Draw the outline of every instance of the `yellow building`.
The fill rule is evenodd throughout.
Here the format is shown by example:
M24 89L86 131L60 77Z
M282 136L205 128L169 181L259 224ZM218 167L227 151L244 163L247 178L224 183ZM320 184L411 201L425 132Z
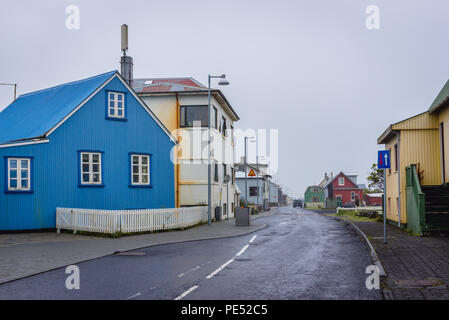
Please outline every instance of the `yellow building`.
M387 170L386 177L386 205L387 219L403 223L407 222L405 190L406 185L405 168L412 164L417 164L424 173L422 182L422 185L435 185L440 184L441 174L438 139L438 118L426 112L410 118L391 125L390 125L378 139L378 144L384 144L386 150L390 150L391 160L391 169Z
M449 182L449 154L445 150L449 151L449 80L427 111L389 126L377 140L378 144L384 144L386 150L390 150L391 158L391 169L387 170L386 177L386 205L387 219L403 224L407 223L407 194L412 195L406 191L407 186L406 175L406 168L411 165L416 165L416 170L419 183L419 192L421 192L421 187L428 190L435 190ZM442 213L447 213L449 218L449 207L433 212L430 208L425 210L432 214L437 214L440 218Z
M133 80L133 88L142 99L179 141L178 148L173 155L175 162L176 207L187 207L208 204L208 173L207 134L209 117L208 106L208 88L193 78L167 78L161 79L143 78ZM238 195L235 190L234 167L234 123L240 119L237 114L221 90L211 89L210 114L211 140L215 142L211 144L211 157L213 162L211 166L211 199L212 215L216 207L220 207L222 216L233 217L235 208L238 204Z

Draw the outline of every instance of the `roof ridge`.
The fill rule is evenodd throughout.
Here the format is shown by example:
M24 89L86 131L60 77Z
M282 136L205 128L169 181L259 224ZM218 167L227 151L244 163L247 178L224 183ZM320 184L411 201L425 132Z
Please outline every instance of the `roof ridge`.
M17 99L35 94L40 93L47 91L64 86L69 85L76 84L84 81L91 80L101 77L107 74L111 74L111 76L119 71L115 70L113 71L106 72L95 76L94 76L69 82L50 87L34 91L19 95L19 97Z
M190 80L199 86L206 88L207 88L206 86L194 78L190 76L185 76L187 77L170 77L154 78L150 77L146 78L136 78L132 79L135 81L154 80L182 80L180 79Z
M169 85L183 87L195 89L200 90L207 90L207 88L205 87L200 87L188 85L181 84L168 82L164 82L166 83L159 83L145 84L138 86L132 86L135 88L139 88L154 87L158 86Z

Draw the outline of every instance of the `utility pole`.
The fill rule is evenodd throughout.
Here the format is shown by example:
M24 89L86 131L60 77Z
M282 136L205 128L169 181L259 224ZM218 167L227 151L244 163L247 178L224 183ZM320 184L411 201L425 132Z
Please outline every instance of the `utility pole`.
M244 159L245 177L245 207L248 207L248 196L247 179L247 141L248 137L245 136L244 141Z
M259 168L259 164L258 159L259 159L258 152L258 141L256 137L256 157L257 175L257 208L259 213L259 199L260 195L259 184L259 172L260 172Z

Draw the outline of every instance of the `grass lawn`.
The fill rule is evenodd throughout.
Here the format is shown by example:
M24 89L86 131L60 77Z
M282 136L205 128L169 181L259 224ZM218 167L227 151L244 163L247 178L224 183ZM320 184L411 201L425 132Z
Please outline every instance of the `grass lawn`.
M330 216L335 216L339 218L339 219L351 221L368 221L372 222L377 221L382 221L382 217L380 216L374 219L366 217L361 217L357 216L355 210L343 210L345 211L340 211L340 213L330 214L327 215Z

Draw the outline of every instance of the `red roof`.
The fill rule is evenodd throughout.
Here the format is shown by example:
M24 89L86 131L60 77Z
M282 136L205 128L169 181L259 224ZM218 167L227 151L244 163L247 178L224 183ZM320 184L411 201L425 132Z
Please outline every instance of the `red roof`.
M207 88L199 82L192 78L167 78L161 79L153 78L147 78L143 79L133 79L133 89L137 92L174 92L191 91L206 90Z

